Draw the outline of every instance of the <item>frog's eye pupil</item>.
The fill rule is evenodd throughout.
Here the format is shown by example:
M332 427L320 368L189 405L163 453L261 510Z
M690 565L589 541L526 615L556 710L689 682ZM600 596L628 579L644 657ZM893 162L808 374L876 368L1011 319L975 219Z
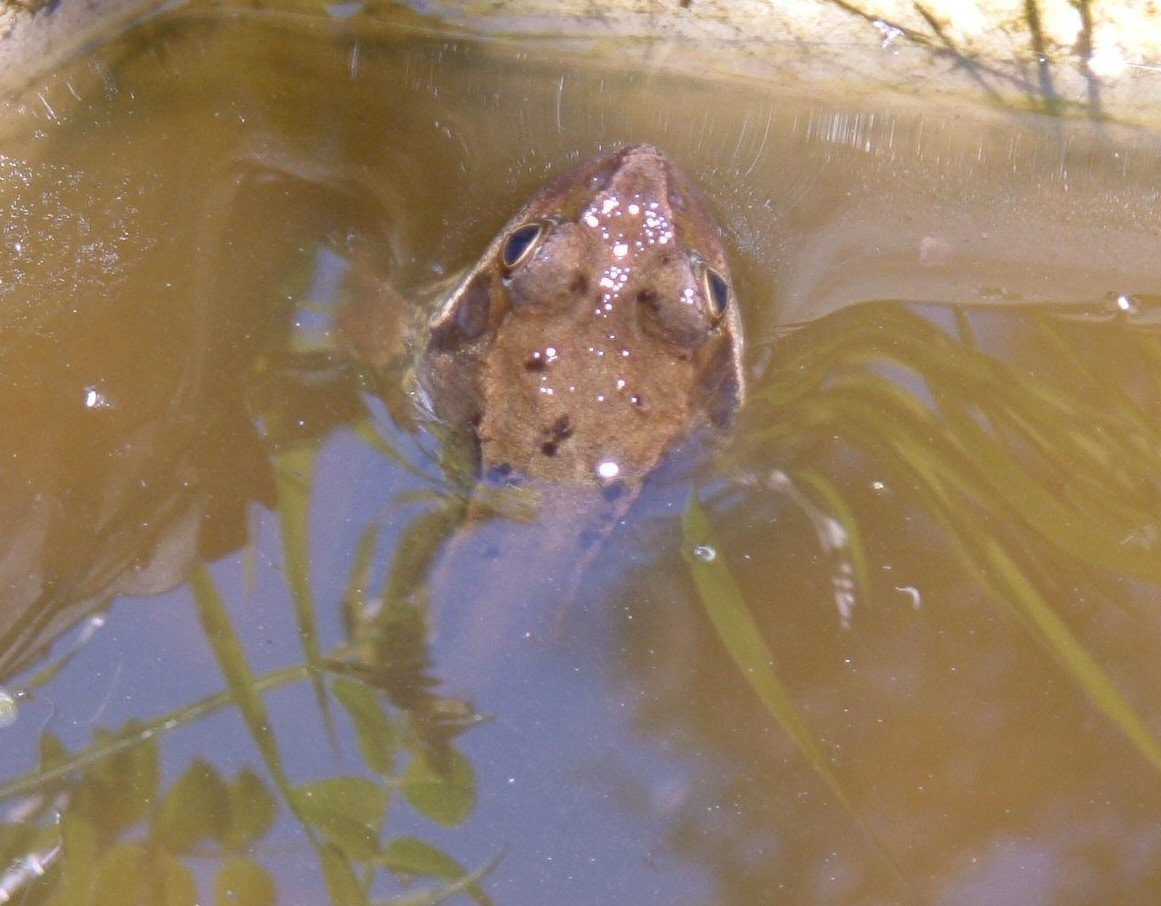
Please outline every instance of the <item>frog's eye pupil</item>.
M724 315L730 299L730 287L725 278L714 268L706 266L703 274L704 291L709 303L710 313L715 321L719 319Z
M531 257L532 253L542 237L545 229L542 223L532 222L519 227L509 234L504 243L501 253L503 266L510 271Z

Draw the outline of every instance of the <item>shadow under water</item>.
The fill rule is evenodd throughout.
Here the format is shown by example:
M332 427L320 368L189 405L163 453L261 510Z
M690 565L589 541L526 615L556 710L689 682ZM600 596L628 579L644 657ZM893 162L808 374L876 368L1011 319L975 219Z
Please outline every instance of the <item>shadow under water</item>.
M1157 513L1161 508L1161 341L1153 328L1159 280L1144 175L1155 172L1156 142L1142 134L1106 160L1108 136L1046 121L877 112L853 125L842 104L685 79L662 96L722 100L698 127L656 111L661 72L609 73L563 58L364 22L184 14L161 19L52 78L38 108L11 101L15 127L0 192L11 255L0 271L0 752L0 903L70 903L323 902L779 903L1144 901L1161 888L1161 673ZM541 515L534 498L478 488L471 461L404 394L397 324L409 303L430 304L529 193L579 153L631 139L662 143L708 191L725 223L748 333L749 398L732 439L707 462L654 479L573 589L542 539L559 514ZM1023 184L995 148L1028 148ZM1021 221L1000 204L1019 195L1027 202L1026 235L1011 243ZM491 517L463 544L468 500Z

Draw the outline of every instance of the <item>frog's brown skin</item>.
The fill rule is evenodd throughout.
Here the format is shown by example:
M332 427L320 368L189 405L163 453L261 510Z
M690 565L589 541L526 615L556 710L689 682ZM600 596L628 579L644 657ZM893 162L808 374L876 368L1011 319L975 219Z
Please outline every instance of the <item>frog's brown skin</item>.
M482 475L514 475L550 486L629 489L629 500L670 449L693 433L723 434L743 401L742 330L720 232L699 191L662 151L648 144L605 152L572 169L537 194L498 235L469 275L433 316L419 338L417 380L424 402L441 421L475 433Z

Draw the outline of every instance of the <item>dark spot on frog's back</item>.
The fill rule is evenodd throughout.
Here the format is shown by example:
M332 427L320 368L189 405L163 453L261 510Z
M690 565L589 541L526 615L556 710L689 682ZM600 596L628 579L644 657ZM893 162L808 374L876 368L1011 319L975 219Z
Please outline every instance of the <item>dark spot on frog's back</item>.
M602 485L601 490L601 494L604 500L609 503L613 503L624 497L628 490L624 482L620 480L612 480Z
M541 444L540 449L542 454L548 457L552 457L556 455L561 444L573 435L573 427L569 415L565 414L557 418L555 422L544 431L545 440Z

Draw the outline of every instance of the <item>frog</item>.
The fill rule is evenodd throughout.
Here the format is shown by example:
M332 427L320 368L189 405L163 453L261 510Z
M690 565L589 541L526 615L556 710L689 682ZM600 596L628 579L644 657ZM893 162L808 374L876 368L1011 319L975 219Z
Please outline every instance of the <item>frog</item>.
M436 294L432 305L411 305L412 324L388 330L357 329L349 340L402 376L403 394L386 403L397 425L441 437L442 507L407 530L391 570L391 587L405 591L403 599L430 613L450 656L443 679L469 689L505 640L558 639L567 614L578 610L580 599L602 600L604 580L630 561L611 554L609 541L639 504L647 485L681 490L686 483L663 480L662 473L679 475L728 437L744 400L743 331L721 229L697 186L663 150L649 143L604 150L567 170L530 198L493 237L474 265ZM403 293L372 278L382 302L369 311L406 311ZM402 353L392 353L392 337L401 337Z
M721 229L698 188L663 150L648 143L605 150L572 167L533 196L502 228L453 291L413 333L414 395L423 411L468 437L476 451L478 477L568 490L572 496L589 492L627 504L672 450L691 438L714 439L727 435L744 400L743 333Z
M581 598L606 601L604 582L633 559L602 555L651 480L677 460L677 473L728 436L744 400L743 331L721 229L699 189L664 151L649 143L607 149L571 168L538 192L497 233L475 264L411 334L411 395L418 407L474 456L467 500L425 559L409 541L404 561L420 566L411 584L438 615L439 635L448 654L444 680L474 689L507 644L537 640L552 648ZM496 507L498 492L531 491L536 503L530 508Z

